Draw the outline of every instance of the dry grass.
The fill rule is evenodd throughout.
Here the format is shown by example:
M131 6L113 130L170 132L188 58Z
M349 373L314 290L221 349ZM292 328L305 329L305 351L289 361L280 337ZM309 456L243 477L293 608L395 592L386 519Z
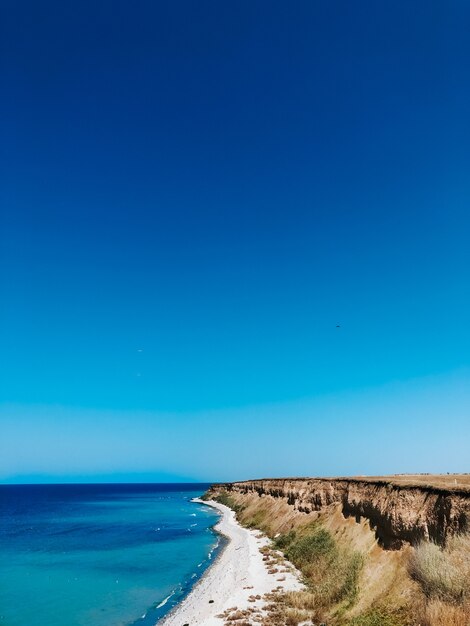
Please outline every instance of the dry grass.
M227 621L234 621L242 619L245 617L245 613L241 611L237 610L237 611L227 616Z
M422 474L397 474L381 476L349 476L343 477L339 476L333 477L294 477L284 478L283 480L293 481L318 480L341 481L345 480L350 482L373 483L395 485L407 488L420 487L440 490L445 491L453 491L466 493L470 493L470 473L458 474L449 473L447 474L434 474L424 473ZM241 485L254 481L240 481L235 484ZM277 480L274 478L265 478L259 480Z
M413 487L417 486L447 490L468 492L470 489L470 473L464 474L399 474L381 477L366 477L362 480L373 482L379 482L383 481L392 484L407 487Z
M273 539L277 533L284 533L291 529L300 525L305 525L305 519L300 518L297 512L285 502L277 501L271 498L265 498L261 499L255 494L246 497L236 493L230 494L223 492L215 498L220 502L227 505L235 511L240 522L246 527L254 529L257 528Z
M453 606L438 600L432 600L427 603L420 621L422 626L469 626L470 622L470 612L468 608Z
M458 535L449 539L446 546L442 548L433 543L424 542L419 545L410 561L410 572L413 578L418 581L427 597L441 600L449 603L464 604L470 600L470 535Z
M300 623L310 621L311 619L311 613L304 610L300 610L292 608L287 608L285 612L285 624L288 626L296 626Z
M414 554L410 560L410 574L420 585L425 597L425 601L420 611L420 622L422 626L470 626L470 535L456 535L449 539L445 547L441 547L429 542L423 542L416 549Z
M287 604L292 607L301 610L305 610L314 611L318 609L317 598L316 594L309 591L300 591L296 592L292 591L284 594Z

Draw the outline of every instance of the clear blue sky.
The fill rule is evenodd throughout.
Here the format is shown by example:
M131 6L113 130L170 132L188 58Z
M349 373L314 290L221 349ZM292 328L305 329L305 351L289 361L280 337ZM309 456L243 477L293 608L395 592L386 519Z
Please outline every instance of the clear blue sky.
M194 2L4 1L1 8L1 44L0 401L0 480L102 478L169 478L235 479L258 475L362 473L401 471L467 471L470 442L470 87L470 5L463 1L404 1Z

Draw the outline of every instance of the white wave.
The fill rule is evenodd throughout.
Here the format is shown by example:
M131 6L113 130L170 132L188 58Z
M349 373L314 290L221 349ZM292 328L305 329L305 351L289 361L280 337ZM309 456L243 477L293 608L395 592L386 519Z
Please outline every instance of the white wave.
M171 591L173 592L168 596L160 603L158 604L156 608L158 609L164 606L173 595L174 595L175 591Z

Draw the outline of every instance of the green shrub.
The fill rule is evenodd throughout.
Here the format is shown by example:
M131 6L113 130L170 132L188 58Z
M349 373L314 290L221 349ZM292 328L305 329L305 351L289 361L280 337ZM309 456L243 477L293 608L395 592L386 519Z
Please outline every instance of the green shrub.
M296 538L287 546L286 555L288 559L301 569L304 565L311 565L320 559L327 557L334 557L336 549L334 540L328 531L320 529L313 533Z
M291 546L297 534L293 530L288 533L280 535L274 539L273 544L275 548L283 551L287 549L290 544Z
M373 609L349 621L348 626L403 626L402 620L398 617L378 609Z
M356 600L359 589L359 578L364 562L363 556L357 551L345 555L346 564L343 569L344 575L344 581L338 592L339 599L347 599L350 605Z
M357 552L339 548L331 534L316 522L296 532L291 531L276 538L273 546L284 551L285 555L304 575L310 590L309 594L298 595L298 608L303 608L304 599L309 604L313 601L314 605L327 607L340 602L346 602L348 607L353 604L357 596L359 578L363 563L362 555Z
M244 525L248 528L254 528L259 529L266 532L267 529L264 524L266 517L265 511L260 510L249 516L244 517Z
M214 497L214 500L230 508L238 515L244 508L243 506L236 503L233 497L228 494L228 493L224 491Z

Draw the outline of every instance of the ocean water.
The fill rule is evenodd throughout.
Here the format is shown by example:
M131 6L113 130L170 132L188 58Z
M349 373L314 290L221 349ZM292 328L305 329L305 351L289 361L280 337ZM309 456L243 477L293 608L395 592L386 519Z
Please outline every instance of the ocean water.
M201 495L209 485L180 484L176 485L156 484L152 485L62 485L0 486L0 625L5 626L152 626L186 594L210 564L220 546L220 538L212 529L218 516L210 507L190 502L193 497Z

